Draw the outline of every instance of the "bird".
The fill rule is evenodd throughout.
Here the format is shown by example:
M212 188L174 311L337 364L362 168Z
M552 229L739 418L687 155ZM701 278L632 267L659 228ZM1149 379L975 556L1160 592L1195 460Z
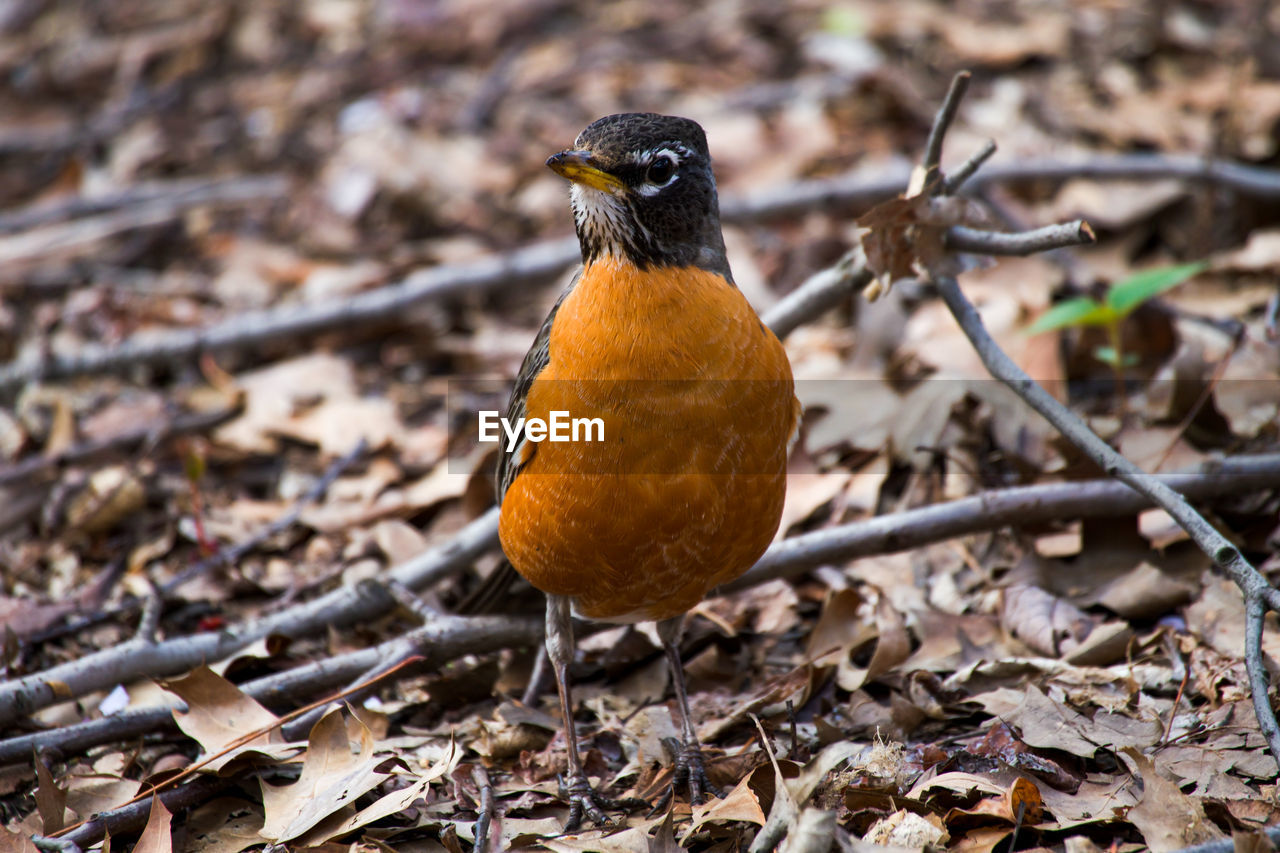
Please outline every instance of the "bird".
M681 742L671 786L655 808L662 808L685 785L694 804L719 791L709 781L691 716L678 645L685 615L713 589L742 575L763 554L779 527L785 493L787 455L802 415L786 351L734 283L721 230L716 186L705 131L692 119L649 113L618 113L593 121L570 147L549 157L547 167L569 181L569 198L583 262L547 316L521 366L505 413L509 423L549 418L555 412L601 420L604 429L590 440L542 441L529 429L504 446L498 462L499 535L503 552L515 571L546 594L545 645L559 695L567 746L566 795L570 806L565 831L577 830L584 817L603 825L608 802L592 789L579 753L568 674L574 653L573 616L612 623L656 622L679 708Z

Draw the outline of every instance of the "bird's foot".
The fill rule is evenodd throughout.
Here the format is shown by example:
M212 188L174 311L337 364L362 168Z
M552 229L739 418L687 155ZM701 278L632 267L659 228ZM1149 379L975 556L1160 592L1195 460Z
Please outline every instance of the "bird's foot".
M585 774L570 776L566 782L565 776L560 777L561 796L569 801L570 809L564 828L565 834L574 833L580 829L585 818L597 825L604 825L610 822L603 809L625 809L632 803L603 797L593 790Z
M703 755L698 743L683 743L676 760L671 784L651 810L650 815L656 814L667 808L673 799L677 788L687 788L691 805L699 805L706 801L705 793L709 793L716 798L723 799L725 795L723 791L713 784L706 775Z

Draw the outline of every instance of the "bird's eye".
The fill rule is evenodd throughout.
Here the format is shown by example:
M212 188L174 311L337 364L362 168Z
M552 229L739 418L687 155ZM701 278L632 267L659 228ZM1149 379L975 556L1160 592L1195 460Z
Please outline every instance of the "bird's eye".
M664 186L670 182L674 176L676 169L676 163L671 157L663 156L654 160L649 166L646 173L646 179L649 183L659 186Z

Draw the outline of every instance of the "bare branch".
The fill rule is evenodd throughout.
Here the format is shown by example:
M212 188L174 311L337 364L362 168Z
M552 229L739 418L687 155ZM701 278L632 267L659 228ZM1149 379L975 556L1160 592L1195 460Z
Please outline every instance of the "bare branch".
M983 146L958 167L945 177L942 189L942 195L954 195L998 149L995 140L988 140Z
M532 645L542 640L542 620L505 617L461 617L439 614L431 622L378 645L319 660L243 684L241 690L264 705L275 708L297 707L301 700L356 680L364 673L388 670L415 653L424 657L424 666L439 666L465 654L480 654L513 646ZM176 732L171 706L129 712L0 741L0 765L29 759L33 751L57 750L64 755L77 754L101 744L153 734Z
M571 264L580 255L575 238L536 244L503 256L491 257L469 264L421 270L395 284L363 292L345 298L298 305L286 305L240 314L214 325L202 328L140 333L118 345L84 345L78 352L14 361L0 368L0 393L9 393L26 382L106 373L132 366L160 364L190 359L203 352L217 352L349 326L399 320L407 307L431 299L444 299L457 294L513 286L553 276Z
M971 73L965 69L954 75L943 101L936 115L929 134L921 160L921 165L926 174L936 173L940 165L943 142L971 80Z
M196 412L166 417L160 424L146 424L107 439L78 444L56 454L35 456L0 468L0 487L20 483L29 486L35 481L65 466L84 463L108 453L118 453L143 444L154 445L174 436L208 431L238 415L243 409L238 405L209 412Z
M200 178L140 183L119 191L95 196L74 196L37 204L0 214L0 233L11 233L73 218L103 214L121 209L149 206L170 211L170 218L192 208L204 205L240 203L282 197L288 188L288 180L282 175L250 175L225 178Z
M381 616L394 602L379 583L340 587L315 600L224 631L202 633L151 644L130 641L34 674L0 683L0 726L54 703L145 677L163 677L180 674L201 663L224 659L271 633L297 638ZM422 555L389 571L388 577L410 588L422 588L471 565L473 559L497 546L497 512L496 507L463 529L453 540L425 551Z
M865 259L859 246L845 255L834 265L813 275L798 288L786 296L763 315L762 319L779 338L783 338L796 328L815 319L826 311L838 305L845 299L861 290L871 281L872 276L865 266Z
M144 333L114 346L89 345L77 352L19 360L0 366L0 394L9 393L25 382L106 373L137 365L151 365L187 360L203 352L225 351L334 329L399 319L408 307L431 299L444 299L464 292L507 289L554 276L578 260L577 240L569 238L535 244L502 257L488 258L469 264L420 271L399 282L342 299L245 313L206 328ZM971 185L1032 180L1063 180L1076 177L1148 180L1179 178L1221 185L1243 193L1264 197L1280 197L1280 171L1198 158L1141 154L1099 157L1076 161L1027 161L989 166L969 179ZM721 209L723 221L740 223L778 219L817 209L835 209L869 205L900 193L909 177L906 171L882 167L872 178L860 173L796 183L744 197L722 199Z
M793 577L819 565L843 563L856 558L908 550L951 538L1012 526L1032 525L1061 520L1134 514L1153 505L1153 500L1114 480L1101 479L994 490L949 502L886 515L809 533L776 542L747 574L719 589L723 593L732 593L773 579ZM1195 501L1209 501L1215 498L1280 487L1280 453L1229 458L1205 467L1200 472L1148 475Z
M151 808L152 796L125 806L96 814L90 819L65 835L54 839L39 837L33 839L37 845L45 849L65 851L72 849L69 845L82 850L99 843L108 832L114 837L138 831L146 824ZM203 776L192 781L159 794L162 803L172 812L177 812L207 801L232 784L234 779L214 776Z
M874 518L798 536L775 543L750 572L718 592L731 593L778 578L793 577L819 565L845 562L859 557L911 549L950 538L1011 526L1039 524L1056 520L1133 514L1152 504L1145 496L1112 479L999 489L955 501ZM431 648L439 656L451 648L463 653L539 642L542 622L437 616L430 624L377 646L326 659L242 685L244 691L270 707L297 703L298 698L347 682L414 649ZM36 750L56 748L70 755L104 743L168 730L169 708L139 711L0 741L0 764L24 760ZM1193 500L1204 501L1280 487L1280 453L1231 458L1184 473L1157 475L1164 483ZM496 545L497 512L491 512L465 529L458 538L475 540L469 544L456 540L390 572L408 586L421 589L446 573L447 560L461 548L467 554L463 566L472 558L476 540ZM374 605L360 603L359 619L384 614L393 604L383 588L368 583L365 593ZM188 665L174 669L175 674L200 663L189 647L199 636L157 643L187 655ZM413 645L421 632L437 631L431 645ZM37 678L50 679L67 675L66 666L50 669ZM351 624L352 616L331 609L335 625ZM314 608L314 603L292 608L290 612ZM149 674L143 669L125 681ZM13 707L10 696L0 708ZM280 613L270 624L284 622ZM112 682L89 689L111 687ZM501 640L505 645L484 645Z
M1195 542L1243 591L1248 614L1258 613L1257 644L1251 643L1245 654L1253 688L1252 699L1260 726L1269 743L1273 757L1280 759L1280 727L1271 708L1268 689L1256 689L1269 683L1265 669L1261 667L1260 654L1252 654L1250 650L1260 649L1261 613L1259 601L1275 596L1275 591L1244 557L1241 552L1191 507L1187 500L1165 484L1158 476L1146 473L1110 447L1082 421L1027 375L1000 348L986 330L976 310L963 294L954 278L939 275L935 281L941 296L991 374L1008 386L1107 473L1139 492L1170 514Z
M289 510L242 541L222 548L209 557L191 566L163 584L162 590L167 593L173 592L184 584L214 569L238 563L241 559L263 543L293 526L307 507L321 500L335 481L367 451L367 442L362 438L345 455L333 461L316 483L293 503Z
M1096 243L1096 236L1088 223L1082 220L1047 226L1023 232L1008 233L984 231L961 226L953 226L946 231L946 245L951 250L983 254L1023 256L1065 247Z

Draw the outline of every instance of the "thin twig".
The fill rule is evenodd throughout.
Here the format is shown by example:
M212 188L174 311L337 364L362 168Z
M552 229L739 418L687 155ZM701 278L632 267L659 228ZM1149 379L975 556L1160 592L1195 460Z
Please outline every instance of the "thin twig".
M940 504L913 509L820 530L776 542L749 572L718 590L728 594L775 579L792 577L820 565L837 564L872 555L899 552L956 537L1013 526L1028 526L1071 519L1132 515L1153 505L1153 500L1114 480L1095 480L1016 487L989 491ZM1280 454L1235 457L1206 465L1199 473L1159 474L1152 477L1198 501L1280 487Z
M983 146L958 167L945 177L942 187L942 195L955 195L962 187L997 150L997 145L995 141L989 139Z
M246 555L268 540L291 528L298 520L305 509L321 500L335 481L358 460L363 456L368 448L366 440L362 437L347 453L332 462L321 477L309 490L295 501L289 510L245 539L232 545L221 548L211 556L191 566L166 582L161 587L163 592L171 593L186 583L212 570L237 563Z
M954 278L939 275L935 281L941 296L991 374L1008 386L1107 473L1144 495L1154 504L1166 511L1213 561L1243 592L1248 616L1245 658L1252 688L1252 698L1259 725L1271 748L1273 757L1280 759L1280 729L1270 703L1266 670L1261 657L1261 620L1267 603L1275 598L1276 592L1247 560L1239 550L1211 525L1180 495L1165 484L1160 477L1144 472L1109 446L1073 413L1022 371L991 337L976 310L963 294Z
M1088 224L1081 219L1072 222L1045 226L1027 231L1012 233L983 231L961 226L949 227L946 232L946 245L950 250L993 255L1023 256L1066 247L1090 244L1096 242L1096 236Z
M477 819L474 831L474 853L486 853L489 846L489 833L495 807L495 799L493 787L486 771L481 765L475 763L472 767L472 774L479 790L479 799Z
M306 508L322 499L334 481L362 456L368 447L362 438L353 449L330 464L323 475L309 491L297 499L288 511L247 538L217 551L210 556L194 564L160 586L160 593L170 594L182 585L216 568L237 563L254 549L293 526ZM129 599L113 607L80 618L74 621L43 632L35 640L44 641L80 632L96 625L128 615L143 605L139 599ZM158 621L160 613L159 607L155 616Z
M208 431L235 417L243 410L238 404L214 411L186 413L168 416L160 424L146 424L106 439L86 442L49 456L35 456L0 468L0 486L20 483L27 485L69 465L87 463L100 456L110 453L118 453L143 444L155 445L167 439L181 435Z
M943 142L971 80L971 74L967 71L961 71L953 76L950 86L936 115L927 138L921 161L921 165L927 176L937 172L941 161Z
M224 631L203 633L150 644L129 641L34 674L0 683L0 728L32 712L64 700L145 677L165 677L180 674L203 662L220 660L271 634L297 638L379 617L394 604L380 584L370 583L338 588L314 600ZM387 576L411 588L422 588L470 566L474 558L497 547L497 512L496 507L460 531L451 541L431 548L417 557L390 570Z
M0 213L0 235L75 218L107 213L124 208L138 208L143 206L162 205L174 215L195 207L211 204L239 203L281 197L288 189L288 180L282 175L244 175L227 178L195 178L141 183L116 192L93 196L73 196Z

